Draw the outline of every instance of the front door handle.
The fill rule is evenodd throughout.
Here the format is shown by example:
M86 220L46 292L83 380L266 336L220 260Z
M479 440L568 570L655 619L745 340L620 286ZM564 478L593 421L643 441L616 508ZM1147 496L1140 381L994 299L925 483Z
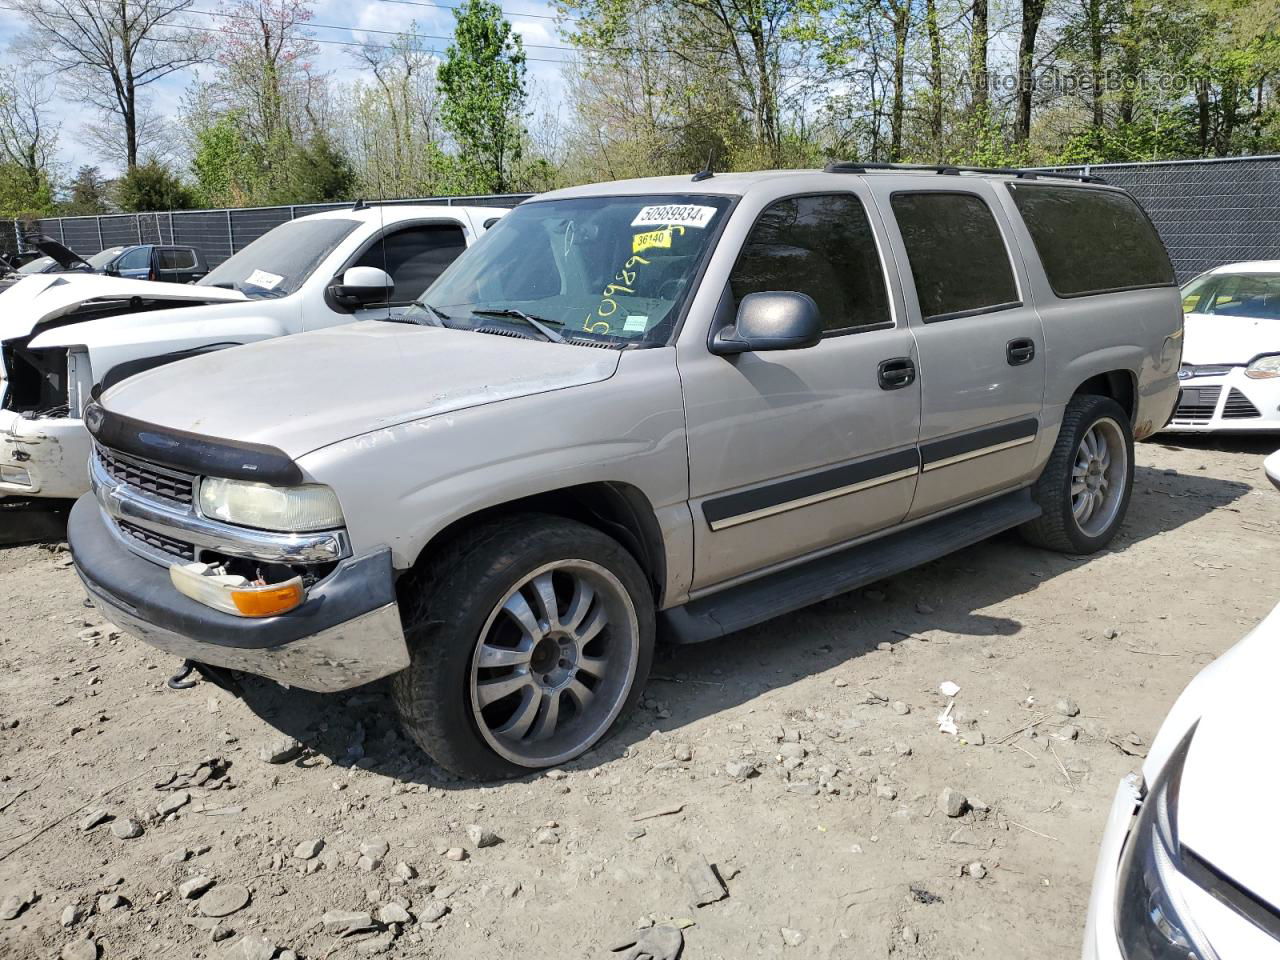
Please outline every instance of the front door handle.
M878 366L878 382L881 389L890 390L904 388L915 382L916 369L913 360L909 357L901 357L881 361Z
M1008 364L1014 366L1026 364L1035 357L1035 342L1030 338L1015 338L1006 344L1006 356Z

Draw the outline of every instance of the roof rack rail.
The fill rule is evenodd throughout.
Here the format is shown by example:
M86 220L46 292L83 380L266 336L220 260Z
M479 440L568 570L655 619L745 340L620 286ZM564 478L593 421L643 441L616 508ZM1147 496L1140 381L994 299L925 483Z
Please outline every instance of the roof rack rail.
M1013 168L966 166L945 164L920 164L869 162L832 161L823 168L826 173L857 174L878 171L932 172L941 175L957 175L965 173L1012 176L1021 179L1053 178L1105 184L1106 180L1101 177L1089 174Z

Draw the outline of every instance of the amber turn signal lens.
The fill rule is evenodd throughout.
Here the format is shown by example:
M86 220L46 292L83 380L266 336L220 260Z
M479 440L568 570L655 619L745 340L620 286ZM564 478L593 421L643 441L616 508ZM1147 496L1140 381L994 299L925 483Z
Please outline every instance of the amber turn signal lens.
M247 617L267 617L282 614L294 609L301 604L304 598L304 592L300 578L281 585L266 588L260 587L248 589L232 589L230 593L232 601L240 614Z

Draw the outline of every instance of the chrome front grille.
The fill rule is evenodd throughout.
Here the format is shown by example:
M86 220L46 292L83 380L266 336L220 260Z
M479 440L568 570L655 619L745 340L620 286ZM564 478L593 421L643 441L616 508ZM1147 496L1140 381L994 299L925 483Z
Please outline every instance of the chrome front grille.
M1222 389L1220 385L1198 387L1185 387L1180 391L1178 403L1173 416L1173 421L1194 422L1207 422L1212 418Z
M1233 387L1229 392L1222 414L1223 419L1249 419L1261 417L1261 413L1242 392Z
M194 502L195 480L193 476L121 455L100 446L95 451L105 472L114 479L144 494L173 503L189 506Z
M120 530L131 538L154 551L160 551L177 559L188 561L195 561L195 548L193 544L174 539L146 529L120 519L117 523Z

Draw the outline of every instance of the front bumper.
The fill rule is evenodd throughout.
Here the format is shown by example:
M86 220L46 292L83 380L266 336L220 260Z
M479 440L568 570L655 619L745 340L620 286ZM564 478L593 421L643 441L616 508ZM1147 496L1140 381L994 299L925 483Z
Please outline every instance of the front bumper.
M1256 380L1245 376L1243 367L1233 367L1227 374L1193 377L1180 381L1179 399L1170 423L1165 428L1165 432L1199 433L1204 432L1280 432L1280 378Z
M406 669L409 659L396 600L391 555L387 548L340 561L332 573L311 588L303 605L285 615L250 620L216 611L178 593L171 584L167 568L137 555L114 529L91 494L78 499L68 520L68 539L77 570L94 603L108 620L154 647L181 658L267 677L294 687L320 692L349 689Z
M1141 802L1139 785L1136 777L1128 777L1121 781L1108 816L1096 867L1088 910L1082 956L1083 960L1124 960L1116 935L1116 903L1119 867L1125 841L1132 826L1135 812Z
M91 440L82 420L75 418L54 418L26 419L13 410L0 410L0 497L39 497L72 499L80 496L89 489L88 467Z

